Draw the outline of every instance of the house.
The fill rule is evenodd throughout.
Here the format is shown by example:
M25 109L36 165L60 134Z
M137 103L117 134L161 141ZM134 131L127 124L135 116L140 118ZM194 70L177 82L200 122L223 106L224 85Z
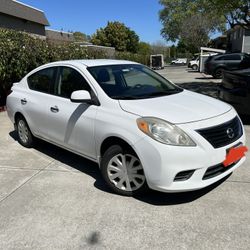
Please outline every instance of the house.
M227 35L222 35L214 39L209 42L209 47L213 48L218 49L226 50L227 48Z
M0 0L0 27L3 28L12 29L29 33L33 35L38 36L45 39L45 27L49 25L49 23L43 11L40 10L27 5L17 1L11 0Z
M243 28L242 26L238 25L235 26L235 27L227 31L228 44L227 45L227 51L234 52L241 52L250 53L250 27L248 28Z

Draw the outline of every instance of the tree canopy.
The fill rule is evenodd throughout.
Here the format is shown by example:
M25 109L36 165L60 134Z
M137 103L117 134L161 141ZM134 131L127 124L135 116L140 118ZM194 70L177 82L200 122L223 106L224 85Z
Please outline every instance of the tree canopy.
M76 42L80 42L85 41L85 42L90 40L92 38L88 35L87 35L84 33L77 31L72 33L74 34L73 35Z
M193 46L195 43L198 47L207 43L211 34L216 31L224 31L227 26L232 27L237 24L248 26L250 23L250 0L208 0L158 0L163 7L163 8L160 12L160 19L163 25L163 27L161 31L162 35L166 40L174 42L181 39L187 46Z
M226 21L232 29L235 25L240 25L244 26L249 27L250 23L250 1L248 0L230 0L232 1L226 0L211 0L206 2L206 8L210 11L212 12L214 10L218 16L219 15L224 16L224 17Z
M117 21L113 21L115 22L108 22L106 27L98 29L94 35L92 37L91 42L96 45L115 47L116 50L121 51L126 51L130 52L135 53L138 51L139 45L139 36L132 30L124 25L124 24Z

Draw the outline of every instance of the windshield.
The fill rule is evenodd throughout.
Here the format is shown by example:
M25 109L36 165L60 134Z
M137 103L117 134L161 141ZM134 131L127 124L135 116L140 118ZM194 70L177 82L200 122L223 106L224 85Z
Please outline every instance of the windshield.
M142 65L132 64L126 65L112 65L89 67L87 69L99 84L108 96L114 99L139 99L150 98L178 93L184 90L174 85L164 78L147 67Z

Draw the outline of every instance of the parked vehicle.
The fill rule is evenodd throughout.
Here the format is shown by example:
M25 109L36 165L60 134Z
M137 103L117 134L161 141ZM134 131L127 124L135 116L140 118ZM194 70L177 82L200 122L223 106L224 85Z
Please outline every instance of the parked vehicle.
M222 78L223 71L226 70L233 70L242 69L250 67L250 57L248 54L242 53L230 53L226 54L220 54L213 56L208 57L208 58L205 62L205 74L211 75L215 78L219 78L218 79Z
M162 54L159 54L155 55L151 55L150 58L150 67L153 69L164 69L164 56Z
M197 57L189 61L188 66L188 68L191 68L196 71L199 69L199 57Z
M222 100L229 103L236 108L237 111L241 114L250 115L250 69L243 69L245 70L229 71L224 71L223 76L222 83L220 87L219 96Z
M178 58L176 59L171 61L172 66L173 65L177 64L178 65L186 65L187 63L187 58Z
M179 192L199 189L212 184L228 175L242 164L246 158L242 155L232 158L230 154L232 148L245 144L245 136L242 124L235 110L229 105L221 101L180 88L147 67L133 62L114 60L76 60L50 63L33 70L12 87L12 92L7 98L7 108L8 114L16 129L20 144L31 148L36 138L40 138L87 158L98 163L103 177L109 187L114 191L123 195L132 195L142 191L148 186L153 189L166 192ZM223 162L230 156L230 164L225 166Z

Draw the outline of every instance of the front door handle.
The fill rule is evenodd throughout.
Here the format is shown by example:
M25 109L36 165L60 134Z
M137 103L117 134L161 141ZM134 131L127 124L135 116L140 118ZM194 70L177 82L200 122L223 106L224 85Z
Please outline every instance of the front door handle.
M59 108L56 106L52 107L50 107L51 112L55 113L59 112Z
M24 105L28 102L27 101L26 98L22 98L24 99L21 99L21 104Z

